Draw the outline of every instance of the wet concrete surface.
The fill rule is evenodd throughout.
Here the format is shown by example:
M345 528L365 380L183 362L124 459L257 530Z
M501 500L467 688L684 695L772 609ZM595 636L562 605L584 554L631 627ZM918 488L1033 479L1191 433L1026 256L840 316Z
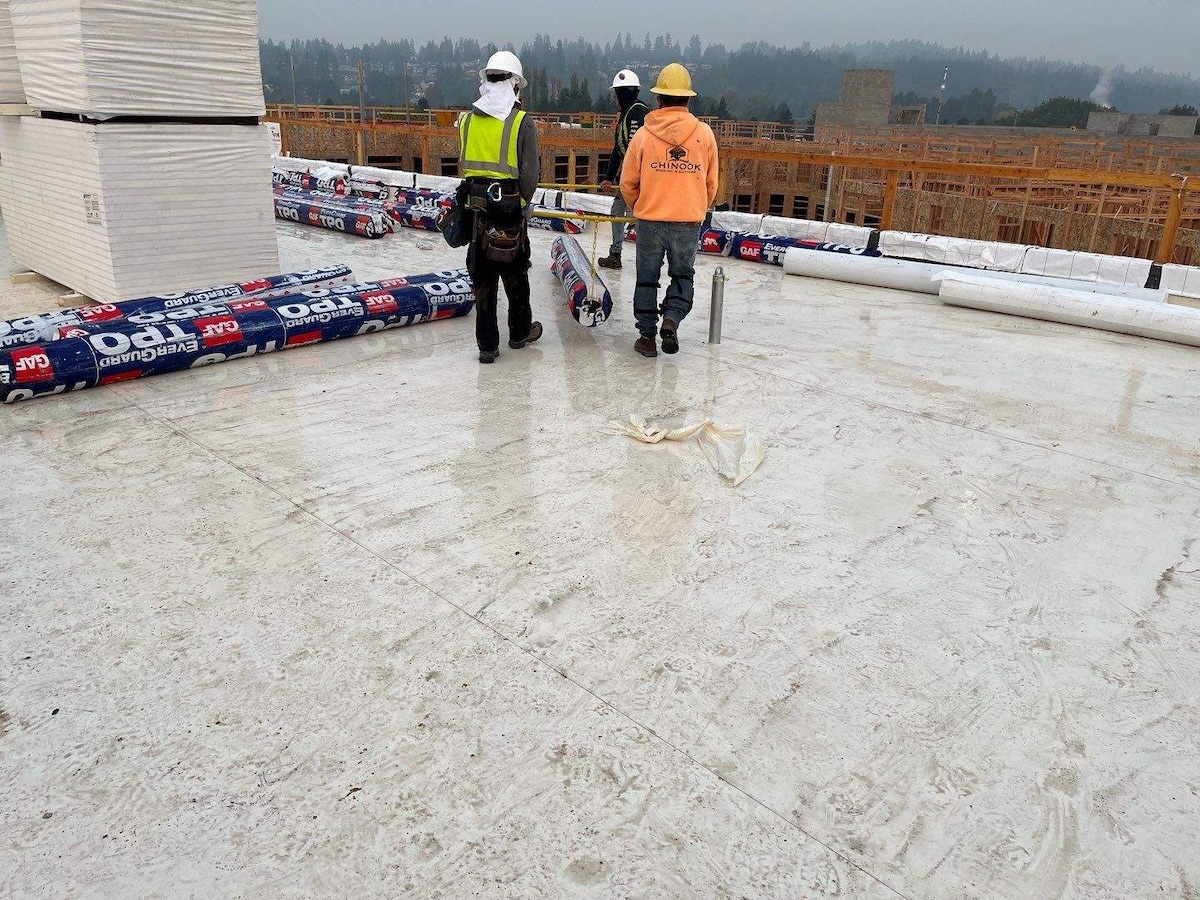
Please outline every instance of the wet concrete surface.
M0 881L12 896L199 896L1061 898L1194 897L1200 881L1200 353L1191 348L941 306L935 298L787 277L777 268L700 257L697 312L681 329L682 353L650 362L632 353L632 247L614 288L615 319L593 332L575 325L548 270L550 234L535 234L534 307L547 332L540 344L478 366L471 319L437 323L0 409L4 494L0 511ZM459 266L462 254L417 231L372 242L281 224L281 251L288 269L349 261L361 280ZM721 483L694 446L644 446L599 431L632 413L666 426L707 418L756 428L770 449L762 470L736 491ZM708 279L718 261L728 270L724 345L706 345ZM0 285L0 315L53 308L51 287Z

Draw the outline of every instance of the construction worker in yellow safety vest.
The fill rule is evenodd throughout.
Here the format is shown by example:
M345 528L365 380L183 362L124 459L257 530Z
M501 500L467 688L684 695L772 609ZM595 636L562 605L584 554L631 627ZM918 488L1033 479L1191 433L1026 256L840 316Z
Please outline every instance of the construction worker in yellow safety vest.
M520 91L527 86L520 60L511 52L501 51L493 55L480 73L480 97L459 120L460 172L464 179L458 191L458 203L470 214L471 240L466 257L476 296L476 334L480 363L491 364L499 357L498 301L499 283L503 282L508 301L508 347L517 351L538 340L544 332L541 323L532 320L529 274L531 259L526 213L540 179L540 160L535 123L520 108Z

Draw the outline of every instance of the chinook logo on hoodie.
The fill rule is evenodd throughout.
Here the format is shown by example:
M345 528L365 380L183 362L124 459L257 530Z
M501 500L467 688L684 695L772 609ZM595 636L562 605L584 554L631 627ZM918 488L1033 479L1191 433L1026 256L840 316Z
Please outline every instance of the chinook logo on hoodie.
M674 145L668 151L669 160L651 162L651 170L663 172L674 172L687 173L700 172L702 168L699 164L687 161L688 152L682 145Z

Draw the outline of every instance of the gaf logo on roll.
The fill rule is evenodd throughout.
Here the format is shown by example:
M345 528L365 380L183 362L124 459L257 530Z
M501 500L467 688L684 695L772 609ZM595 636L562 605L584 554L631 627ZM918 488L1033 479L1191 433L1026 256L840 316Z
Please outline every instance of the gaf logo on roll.
M13 350L12 355L15 384L19 384L43 381L52 379L55 373L50 359L45 350L39 347Z
M397 299L387 292L371 292L363 295L368 314L377 315L394 313L398 311Z
M221 346L232 343L239 343L244 339L238 320L231 315L224 315L198 319L195 323L205 347L208 348Z
M270 307L265 299L252 298L242 300L232 301L226 307L232 312L241 313L263 311Z
M103 322L122 318L122 313L115 305L109 304L98 305L82 307L78 310L78 314L83 321L88 322Z
M751 261L758 261L762 258L763 244L757 241L743 240L740 244L738 250L738 254L741 259Z

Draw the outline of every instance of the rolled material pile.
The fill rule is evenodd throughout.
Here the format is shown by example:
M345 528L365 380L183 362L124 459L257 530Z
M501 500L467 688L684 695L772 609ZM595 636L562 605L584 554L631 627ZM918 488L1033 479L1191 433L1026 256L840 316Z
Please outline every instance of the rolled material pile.
M435 188L403 187L389 184L381 180L345 175L336 168L314 168L304 171L276 167L273 172L276 218L370 238L379 238L394 230L393 224L419 230L440 231L440 216L455 203L454 193ZM549 219L531 218L529 227L576 235L584 231L584 223L558 218ZM534 205L533 209L553 212L562 210Z
M389 199L401 204L417 206L423 206L429 208L444 208L453 205L455 194L433 189L405 188L393 188Z
M278 164L273 171L275 215L279 219L373 239L382 237L394 231L396 223L405 224L402 208L392 206L388 186L349 179L342 171L332 167L303 171L281 168Z
M314 173L284 170L276 168L272 173L272 179L275 185L283 186L308 191L326 191L340 195L348 193L346 179L335 171L327 171Z
M268 299L256 296L198 305L145 310L121 320L77 324L61 339L0 351L0 401L11 403L333 340L468 314L474 306L472 285L464 269L318 290Z
M802 250L788 250L784 262L784 269L788 274L932 295L940 294L940 276L969 272L971 277L1004 283L1025 283L1099 294L1134 300L1162 303L1166 293L1149 289L997 271L959 269L948 265L887 258L865 258L825 253L815 254Z
M1054 287L981 278L974 274L944 273L940 280L940 298L945 304L1098 329L1200 347L1200 309L1132 299L1123 299L1082 291L1072 291Z
M302 189L278 184L274 188L274 196L303 202L324 204L333 207L339 207L349 210L375 212L380 212L384 210L387 202L374 200L350 194L338 194L330 191Z
M394 193L395 189L380 181L352 177L345 182L347 194L379 200L388 200L395 199Z
M353 194L341 195L320 191L303 191L277 185L275 189L276 196L303 203L320 205L329 212L347 211L382 218L390 231L394 232L397 226L434 231L440 230L439 222L442 211L453 205L453 198L446 195L408 199L380 200Z
M570 310L577 323L590 328L602 324L611 317L613 306L611 294L575 238L566 236L554 239L551 252L551 271L562 283Z
M382 210L357 209L321 200L308 191L308 200L288 194L274 197L276 218L293 222L373 239L382 237L392 232L391 218Z
M528 220L531 228L575 235L587 232L589 224L586 220L566 218L543 218L542 215L551 215L557 211L574 215L610 215L612 207L612 199L601 195L570 193L553 189L539 188L533 195L529 211L541 214Z
M310 191L277 184L274 188L275 198L318 208L331 215L342 214L355 214L368 217L374 220L382 220L382 226L386 229L384 233L394 232L401 222L401 206L391 201L373 200L365 197L349 194L341 195L326 191ZM326 226L311 222L321 227L331 227L342 230L338 225ZM373 232L378 230L378 223L369 230ZM381 236L376 234L368 234L369 237ZM292 218L287 214L279 217Z
M863 247L853 247L829 242L756 233L748 233L709 228L702 233L700 240L700 252L724 256L747 261L766 263L783 267L786 254L792 249L807 250L871 257L879 257L881 252Z
M304 292L345 286L353 283L353 274L348 266L338 265L314 270L275 276L249 282L143 298L115 304L103 304L53 311L0 322L0 348L45 343L65 338L82 336L79 331L93 325L109 325L124 321L143 313L153 313L203 305L236 301L249 298L274 299Z

